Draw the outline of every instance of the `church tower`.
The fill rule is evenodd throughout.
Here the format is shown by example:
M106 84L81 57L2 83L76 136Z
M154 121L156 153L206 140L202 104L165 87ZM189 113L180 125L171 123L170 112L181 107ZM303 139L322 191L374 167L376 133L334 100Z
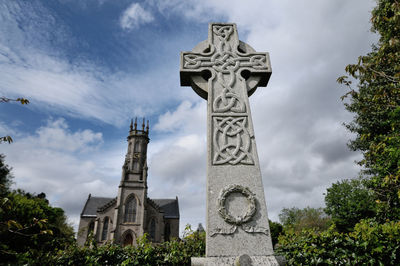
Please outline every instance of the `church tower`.
M143 235L146 221L146 215L145 206L147 199L147 146L149 142L149 121L145 128L145 120L144 118L140 129L137 125L137 118L135 118L135 122L131 121L129 134L127 138L128 144L128 148L122 170L121 182L120 182L114 216L113 230L111 232L111 239L118 243L125 245L132 244L129 242L134 242L137 237Z
M142 124L138 128L137 121L135 118L135 122L131 121L130 129L127 139L128 147L122 168L121 180L118 189L118 196L113 198L95 196L89 195L82 210L77 241L80 246L83 246L91 234L100 246L109 242L113 242L124 246L136 244L136 239L146 233L150 241L154 243L160 243L179 236L179 206L177 197L173 198L152 199L148 198L147 191L147 179L148 175L147 158L147 148L149 141L149 121L146 126L144 118Z

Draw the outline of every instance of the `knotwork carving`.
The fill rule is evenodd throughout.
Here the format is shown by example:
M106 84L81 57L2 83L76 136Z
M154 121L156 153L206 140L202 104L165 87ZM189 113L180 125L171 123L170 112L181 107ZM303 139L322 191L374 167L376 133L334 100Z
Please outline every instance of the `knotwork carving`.
M257 69L268 69L267 60L264 55L250 55L250 57L239 57L236 53L225 51L213 54L212 58L196 54L185 54L183 57L184 61L183 63L183 67L189 69L196 69L202 67L212 67L215 71L227 74L231 74L231 71L235 72L238 68L243 67L247 67Z
M216 97L213 103L214 112L221 113L225 112L230 111L237 113L244 113L245 111L245 106L242 102L238 96L231 92L230 92L226 89L224 89L220 95Z
M255 55L250 57L250 66L254 68L255 69L266 69L268 68L266 60L266 57L263 55Z
M241 99L241 98L236 95L233 91L232 87L234 86L235 80L235 75L233 72L229 77L229 83L226 82L224 76L220 73L218 73L219 77L218 77L217 81L223 88L221 94L216 97L213 102L213 108L214 112L221 113L229 111L239 113L244 113L246 110L245 105Z
M216 36L220 37L225 41L227 41L230 36L233 32L233 27L230 25L214 25L213 27L213 31Z
M250 150L251 142L251 137L246 127L247 121L247 117L214 117L213 147L214 152L213 161L213 165L219 165L227 163L234 165L241 163L242 164L255 164Z
M254 194L246 187L236 184L232 184L227 186L221 190L217 200L217 208L220 215L224 221L232 225L230 228L226 229L222 228L218 228L211 230L210 235L211 237L219 234L223 235L227 235L234 234L239 226L246 232L249 233L262 233L268 235L269 231L268 229L256 226L252 226L244 224L251 221L256 212L256 199ZM225 206L227 197L231 194L236 192L241 194L247 198L248 206L246 212L242 215L235 217L228 213Z
M231 73L235 71L240 67L240 58L234 53L226 51L222 51L224 52L215 53L211 58L212 65L214 69L218 72L229 74L233 74Z

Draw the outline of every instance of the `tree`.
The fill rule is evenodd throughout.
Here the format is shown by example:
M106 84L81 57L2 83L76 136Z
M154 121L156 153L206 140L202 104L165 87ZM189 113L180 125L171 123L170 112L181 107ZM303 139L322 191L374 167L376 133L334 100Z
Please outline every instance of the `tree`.
M12 181L11 168L6 164L5 163L5 156L2 154L0 154L0 198L3 199L10 190L10 185L11 187Z
M350 90L341 98L349 100L345 104L346 109L355 114L354 120L345 126L352 132L356 134L356 138L350 141L349 145L351 149L361 151L364 159L358 163L364 167L362 174L368 181L367 186L373 190L377 199L378 207L378 218L384 221L388 219L400 219L400 37L400 2L396 0L379 0L372 13L372 31L381 35L378 43L372 47L372 52L364 56L360 56L357 63L348 65L345 70L352 78L358 81L357 89L353 89L347 76L338 77L338 82L347 85Z
M55 208L51 206L43 193L35 195L19 190L8 193L7 197L7 203L0 210L0 237L2 240L0 246L0 261L7 262L17 262L22 263L24 259L35 257L38 259L43 254L48 251L64 248L68 244L74 242L73 231L72 227L67 223L64 211L60 208Z
M295 206L291 208L284 208L279 215L279 218L285 230L288 229L292 229L297 232L299 232L304 229L311 229L315 231L323 231L327 229L331 224L331 218L324 213L322 208L315 208L307 207L303 209L296 208Z
M327 189L327 192L325 196L325 200L326 208L324 209L327 214L331 216L332 220L335 224L337 229L342 232L350 232L361 219L371 218L376 216L376 205L374 196L370 190L366 188L361 179L353 179L351 180L344 180L333 183L331 187Z
M0 261L3 263L24 264L24 259L34 257L38 260L43 252L62 248L67 244L74 242L74 235L72 227L68 225L64 211L60 208L51 207L44 193L37 195L30 194L21 190L11 191L10 187L12 178L11 169L4 161L5 155L0 155L0 222Z
M271 235L272 242L273 246L278 243L278 239L279 235L283 232L283 227L280 223L269 220L269 224Z

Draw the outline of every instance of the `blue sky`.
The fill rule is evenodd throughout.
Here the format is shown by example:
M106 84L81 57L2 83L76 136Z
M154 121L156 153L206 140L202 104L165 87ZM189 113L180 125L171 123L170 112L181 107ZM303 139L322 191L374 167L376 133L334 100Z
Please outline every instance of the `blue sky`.
M340 99L346 90L335 82L336 78L344 73L345 66L356 61L358 56L367 53L378 37L369 32L370 11L375 2L362 0L352 1L288 1L191 1L165 0L161 1L103 0L16 1L0 0L0 95L11 98L24 97L31 101L26 107L15 103L0 104L0 135L13 135L14 144L0 144L0 152L6 155L6 161L13 169L15 186L36 193L45 192L51 203L65 209L72 224L77 226L82 208L88 194L114 197L117 193L126 146L129 122L132 117L145 117L150 120L149 169L149 196L155 198L180 197L181 230L187 222L195 226L205 218L206 103L189 88L179 86L179 52L190 50L199 42L207 38L208 23L216 21L237 23L240 38L259 51L269 51L273 72L268 87L258 89L250 99L268 209L270 218L277 221L280 210L285 207L319 207L323 205L323 194L331 183L343 178L356 177L359 170L354 163L361 155L347 150L346 143L352 136L342 127L343 122L351 120L352 115L346 112Z

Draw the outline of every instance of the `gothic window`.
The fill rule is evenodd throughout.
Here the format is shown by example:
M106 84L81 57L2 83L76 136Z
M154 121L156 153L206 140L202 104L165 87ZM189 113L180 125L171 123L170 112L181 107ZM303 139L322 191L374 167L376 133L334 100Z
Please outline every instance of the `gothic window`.
M129 245L133 245L133 238L131 233L127 233L124 238L123 241L123 245L124 247Z
M128 153L131 153L131 148L132 144L133 143L129 142L128 147Z
M108 229L109 223L109 219L107 216L104 220L103 225L102 235L101 240L106 240L107 238Z
M91 221L89 224L87 234L87 236L88 238L90 234L93 233L94 229L94 221Z
M134 196L132 195L128 197L125 204L124 221L125 222L135 222L136 214L136 200Z
M134 152L139 152L140 150L140 143L141 142L137 141L136 140L134 148Z
M170 224L167 222L165 225L164 235L165 241L169 241L170 239Z
M153 219L151 219L149 231L150 239L151 241L155 241L156 225L154 217Z
M133 164L133 170L135 171L139 171L139 161L134 161Z

